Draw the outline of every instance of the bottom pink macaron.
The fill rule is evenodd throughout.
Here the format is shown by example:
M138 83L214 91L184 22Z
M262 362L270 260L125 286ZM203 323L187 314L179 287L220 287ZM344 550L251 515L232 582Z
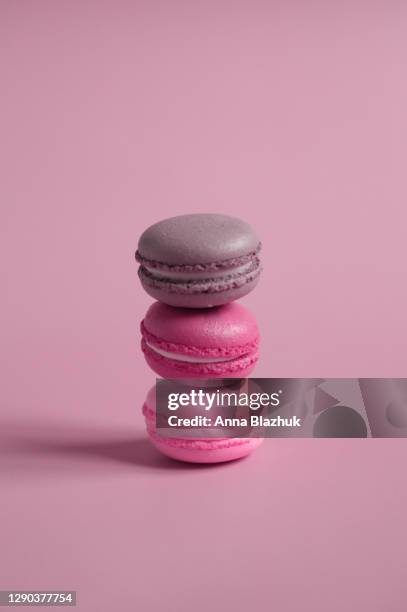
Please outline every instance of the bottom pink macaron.
M153 387L148 394L142 410L145 420L148 434L155 447L163 454L173 459L186 462L195 463L215 463L226 462L243 458L251 453L263 442L263 438L202 438L198 439L188 438L166 438L158 434L156 430L155 407L155 387Z

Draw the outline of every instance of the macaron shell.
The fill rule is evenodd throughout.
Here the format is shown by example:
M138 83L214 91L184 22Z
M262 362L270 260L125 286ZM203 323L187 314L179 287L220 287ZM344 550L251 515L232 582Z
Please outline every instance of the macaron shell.
M264 440L260 438L246 439L243 443L235 444L231 444L228 446L222 446L218 440L213 440L212 447L202 448L183 445L169 444L167 440L160 437L157 434L153 436L149 434L150 439L156 448L163 454L175 460L192 463L201 463L206 464L226 462L244 458L253 452ZM235 439L230 439L231 442Z
M167 265L189 265L206 264L241 257L258 250L259 240L253 229L243 220L230 216L218 214L188 214L165 219L149 227L141 236L138 245L138 255L152 262L160 262Z
M242 458L248 455L259 446L263 442L263 438L202 438L198 439L166 438L157 434L155 424L155 387L153 386L148 393L142 410L144 416L149 437L156 448L165 455L173 459L186 462L201 463L215 463L231 461Z
M153 371L163 378L194 378L198 379L219 378L232 378L237 377L241 378L248 377L253 370L258 360L258 352L257 348L253 348L252 352L248 354L239 356L234 359L217 363L192 363L184 361L171 359L158 354L149 347L143 339L141 346L147 363Z
M173 283L161 281L159 282L155 281L140 268L139 275L142 285L147 294L159 301L171 306L187 308L210 308L227 304L243 297L248 294L255 288L258 283L260 275L260 268L256 274L247 275L242 279L231 282L230 281L224 282L218 279L212 282L211 290L207 289L201 291L197 291L193 289L190 283Z
M226 349L230 352L234 349L256 341L260 337L256 321L252 314L240 304L234 302L218 308L193 310L187 309L173 308L158 301L151 305L146 314L143 323L146 330L161 341L201 349L213 349L218 352Z

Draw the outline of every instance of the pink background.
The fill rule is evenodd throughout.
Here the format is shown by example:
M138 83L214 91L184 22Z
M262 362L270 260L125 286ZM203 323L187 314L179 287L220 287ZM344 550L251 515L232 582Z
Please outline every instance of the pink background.
M260 376L406 376L406 303L407 7L402 1L259 1L21 1L3 0L0 7L1 133L1 412L0 589L77 589L80 610L98 611L279 610L402 612L406 607L406 445L404 440L270 440L248 461L211 468L188 467L161 459L146 441L140 412L143 396L154 380L138 349L138 325L150 301L139 288L133 256L140 231L160 218L186 212L224 212L244 217L256 227L264 242L264 276L256 291L244 301L257 315L262 333L262 357L256 372Z

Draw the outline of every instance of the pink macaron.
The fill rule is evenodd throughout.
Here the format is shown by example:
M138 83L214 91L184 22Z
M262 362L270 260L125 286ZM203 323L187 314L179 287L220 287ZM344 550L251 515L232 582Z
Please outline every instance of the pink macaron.
M141 324L142 341L141 345L147 364L162 378L188 378L201 379L246 377L250 375L258 359L259 349L259 333L256 321L252 314L240 304L236 302L210 309L193 309L175 308L156 301L148 310Z
M263 442L263 438L177 438L167 438L157 433L156 426L156 398L155 387L152 387L148 393L142 410L144 415L148 434L155 447L163 454L173 459L186 462L195 463L214 463L227 462L245 457L254 451Z

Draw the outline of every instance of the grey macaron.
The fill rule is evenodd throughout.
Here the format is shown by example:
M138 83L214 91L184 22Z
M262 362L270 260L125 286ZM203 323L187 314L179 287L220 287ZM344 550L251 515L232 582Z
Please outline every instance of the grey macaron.
M174 306L192 308L204 308L226 304L249 293L257 284L261 270L259 255L261 244L253 229L244 221L230 216L218 214L188 214L165 219L149 227L140 238L135 259L140 263L139 276L142 284L147 293L159 301Z

